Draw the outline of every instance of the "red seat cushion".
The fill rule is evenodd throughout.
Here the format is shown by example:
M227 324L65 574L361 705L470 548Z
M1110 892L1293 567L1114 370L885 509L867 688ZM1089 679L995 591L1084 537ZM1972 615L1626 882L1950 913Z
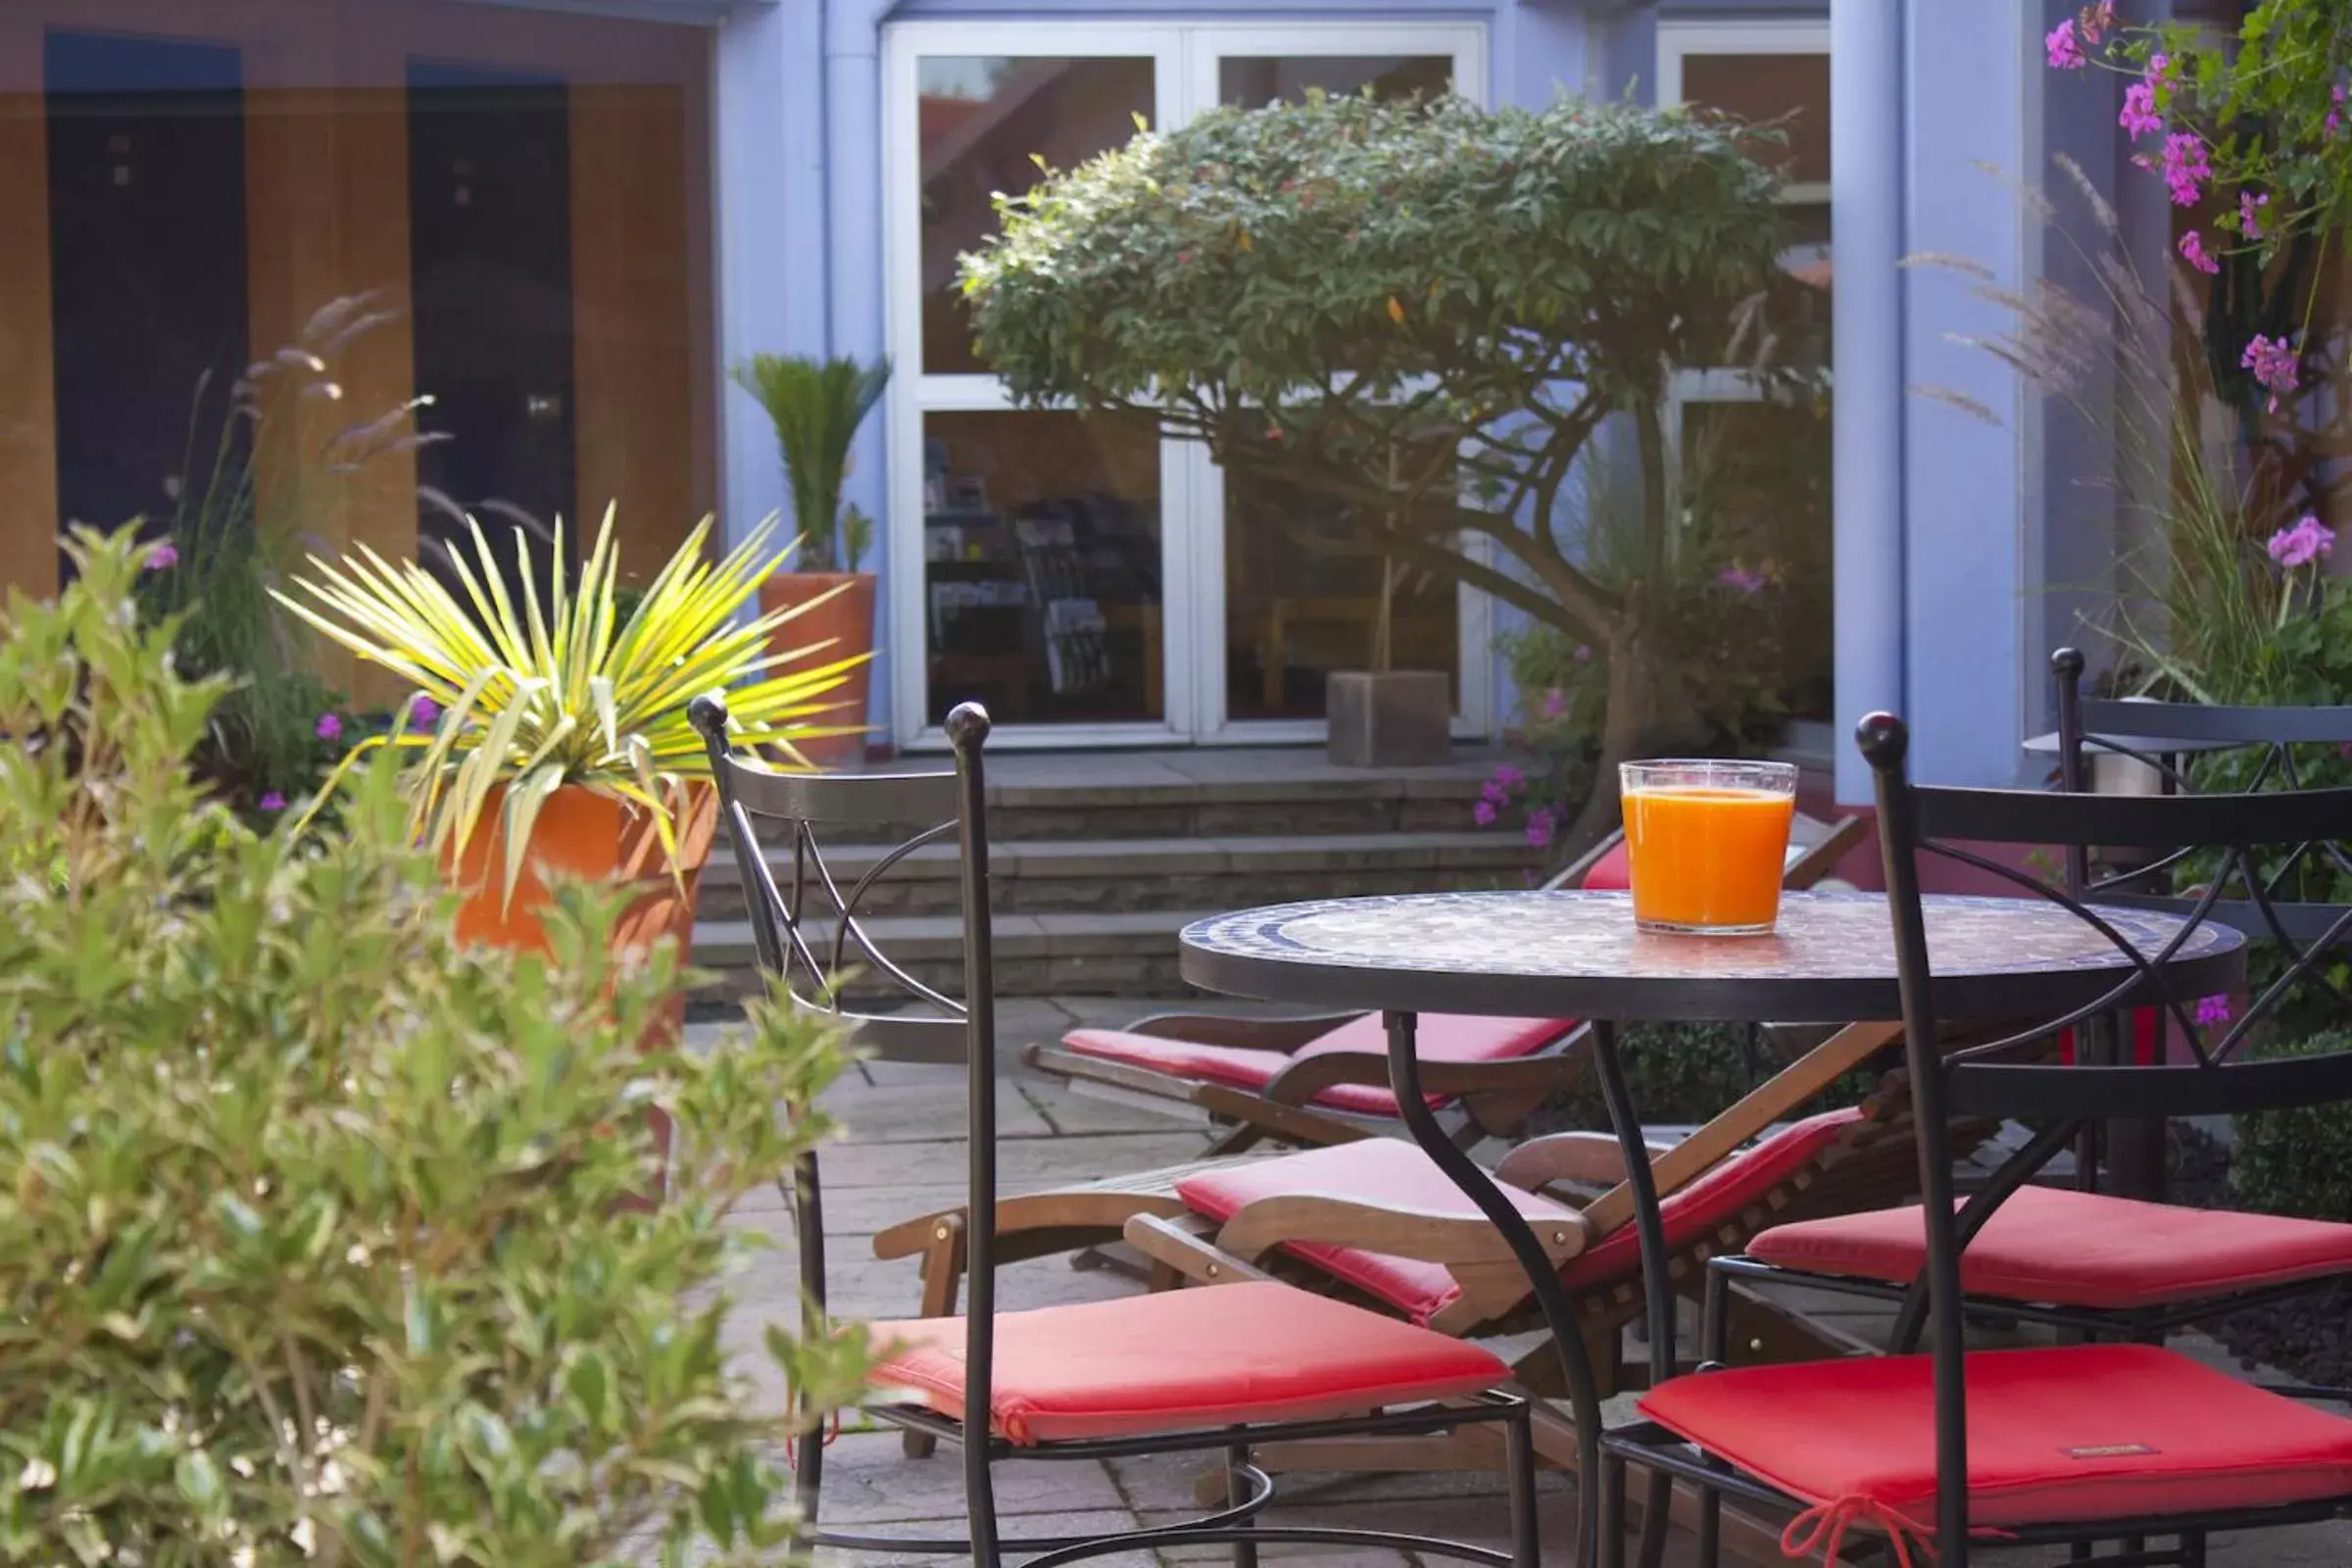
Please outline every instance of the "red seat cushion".
M1965 1362L1971 1524L1986 1529L2281 1504L2352 1493L2352 1421L2269 1394L2171 1351L2145 1346L2089 1346L1971 1353ZM1778 1365L1684 1376L1649 1391L1639 1401L1642 1413L1702 1448L1812 1504L1839 1507L1866 1518L1874 1505L1932 1529L1936 1469L1931 1357L1909 1354Z
M1257 1199L1311 1193L1474 1217L1479 1210L1418 1146L1396 1139L1377 1138L1272 1158L1207 1167L1178 1180L1175 1191L1188 1207L1221 1224ZM1791 1175L1861 1113L1843 1109L1793 1124L1715 1166L1663 1200L1661 1206L1669 1247L1685 1246L1728 1220ZM1445 1265L1348 1248L1293 1243L1285 1249L1423 1324L1458 1298L1460 1289ZM1562 1282L1573 1291L1634 1275L1639 1269L1639 1237L1630 1224L1611 1233L1562 1268ZM1550 1199L1505 1187L1503 1191L1522 1214L1538 1220L1573 1212Z
M1583 891L1631 892L1630 854L1626 841L1620 836L1604 854L1588 868L1578 885Z
M1963 1288L1971 1294L2039 1303L2114 1310L2185 1301L2352 1271L2352 1225L2144 1202L2070 1190L2028 1187L2001 1203L1962 1253ZM1926 1259L1922 1209L1910 1206L1808 1221L1769 1230L1750 1244L1749 1254L1779 1267L1905 1284L1918 1276Z
M1063 1046L1078 1054L1174 1075L1259 1092L1293 1061L1339 1052L1387 1054L1385 1025L1380 1014L1367 1014L1338 1026L1293 1053L1208 1045L1101 1029L1080 1029L1063 1036ZM1544 1019L1427 1014L1417 1021L1417 1054L1421 1060L1472 1062L1515 1059L1532 1054L1575 1028L1574 1022ZM1396 1100L1387 1087L1367 1084L1330 1085L1312 1102L1323 1107L1391 1118L1399 1114ZM1444 1103L1446 1097L1431 1096L1432 1106Z
M995 1320L992 1408L996 1432L1016 1445L1210 1429L1233 1424L1324 1418L1367 1412L1379 1406L1463 1397L1507 1383L1510 1369L1489 1350L1281 1284L1246 1283L998 1314ZM907 1393L956 1420L964 1417L965 1322L956 1317L873 1324L868 1333L884 1358L871 1370L868 1386L877 1392Z

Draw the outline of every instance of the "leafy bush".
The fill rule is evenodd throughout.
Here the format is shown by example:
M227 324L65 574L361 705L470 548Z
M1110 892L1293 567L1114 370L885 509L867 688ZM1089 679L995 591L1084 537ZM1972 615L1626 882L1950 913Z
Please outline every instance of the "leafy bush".
M1690 1124L1706 1122L1765 1081L1782 1064L1768 1036L1751 1044L1743 1026L1729 1024L1638 1024L1621 1030L1620 1051L1632 1102L1645 1124ZM1540 1119L1545 1128L1607 1129L1612 1125L1596 1080L1589 1073L1546 1104ZM1878 1083L1878 1073L1858 1071L1842 1077L1814 1102L1793 1111L1790 1119L1860 1102Z
M2250 1207L2266 1212L2352 1223L2352 1116L2339 1104L2243 1114L2233 1118L2233 1143L2230 1166L2230 1185ZM2255 1054L2266 1056L2310 1055L2352 1049L2352 1035L2337 1030L2262 1048Z
M752 1033L699 1054L638 1054L643 1032L680 983L674 951L617 968L606 942L617 899L601 889L564 889L552 962L452 945L450 899L412 837L390 760L355 774L340 834L306 842L249 827L188 771L228 683L172 672L176 624L142 624L128 612L144 551L83 532L71 545L79 579L53 603L10 599L0 628L0 854L14 874L0 888L0 1560L28 1563L533 1568L615 1560L768 1562L788 1524L765 1451L785 1435L722 1344L722 1278L750 1241L729 1214L826 1130L807 1108L843 1061L827 1030L785 1007L759 1008ZM843 1389L857 1354L840 1343L800 1348L771 1331L769 1345L797 1388ZM646 1113L655 1105L675 1119L665 1172Z
M1309 93L1303 103L1207 113L1169 134L1149 134L1001 203L1002 235L961 264L980 352L1024 406L1073 406L1152 419L1165 435L1203 442L1226 469L1347 508L1353 553L1464 581L1610 657L1603 764L1688 732L1666 622L1651 603L1672 539L1664 409L1671 367L1745 362L1777 377L1813 339L1793 324L1819 298L1781 270L1780 177L1753 157L1758 132L1706 114L1564 99L1541 111ZM1613 586L1589 569L1584 541L1566 523L1598 431L1621 416L1635 454L1636 566Z

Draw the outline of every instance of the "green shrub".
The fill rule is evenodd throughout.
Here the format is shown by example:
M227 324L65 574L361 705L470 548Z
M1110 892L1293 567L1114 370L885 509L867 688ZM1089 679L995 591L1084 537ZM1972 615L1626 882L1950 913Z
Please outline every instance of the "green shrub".
M2266 1212L2352 1223L2352 1113L2342 1103L2242 1114L2232 1118L2231 1186L2249 1207ZM2352 1035L2339 1031L2309 1036L2292 1042L2266 1046L2255 1054L2264 1056L2310 1055L2352 1049Z
M604 889L563 890L552 961L458 948L431 858L413 850L391 762L356 774L337 834L256 833L189 770L226 682L172 673L173 624L141 623L129 604L145 551L84 533L72 543L79 578L57 602L9 601L0 624L0 1562L543 1567L619 1561L770 1562L789 1526L768 1455L786 1434L779 1400L760 1396L722 1339L724 1276L751 1241L729 1215L825 1130L807 1107L843 1060L828 1032L781 1007L758 1009L751 1033L702 1052L639 1054L644 1030L680 983L674 953L616 967L606 942L616 900ZM858 1353L840 1342L800 1347L771 1331L768 1348L795 1385L822 1395L847 1387ZM675 1119L665 1171L645 1114L654 1105Z
M1703 1124L1763 1082L1784 1063L1768 1035L1755 1040L1752 1068L1745 1027L1734 1024L1639 1024L1626 1026L1620 1034L1620 1054L1634 1107L1646 1125ZM1547 1127L1607 1130L1611 1124L1596 1079L1589 1072L1544 1106L1544 1123ZM1790 1113L1790 1119L1860 1102L1879 1080L1876 1073L1861 1071L1845 1075L1815 1101Z

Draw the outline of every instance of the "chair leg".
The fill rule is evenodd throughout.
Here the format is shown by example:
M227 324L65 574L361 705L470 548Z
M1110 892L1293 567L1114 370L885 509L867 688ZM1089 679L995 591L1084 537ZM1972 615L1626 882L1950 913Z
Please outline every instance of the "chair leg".
M1247 1441L1232 1444L1227 1449L1226 1490L1226 1505L1230 1507L1240 1502L1247 1494L1247 1487L1239 1469L1250 1461L1250 1448ZM1238 1539L1232 1545L1232 1568L1259 1568L1255 1542Z
M823 1332L827 1302L821 1189L815 1152L811 1152L799 1159L790 1182L802 1290L802 1329L811 1340ZM801 1518L811 1527L818 1521L824 1446L823 1413L804 1408L800 1413L809 1427L797 1441L796 1478Z
M1596 1562L1599 1568L1626 1568L1627 1526L1626 1517L1627 1464L1623 1456L1613 1451L1604 1451L1600 1466L1599 1521Z
M1539 1568L1541 1549L1537 1518L1535 1453L1531 1406L1523 1402L1505 1426L1507 1484L1512 1544L1512 1568Z
M2206 1533L2200 1530L2183 1533L2180 1539L2180 1568L2206 1568Z

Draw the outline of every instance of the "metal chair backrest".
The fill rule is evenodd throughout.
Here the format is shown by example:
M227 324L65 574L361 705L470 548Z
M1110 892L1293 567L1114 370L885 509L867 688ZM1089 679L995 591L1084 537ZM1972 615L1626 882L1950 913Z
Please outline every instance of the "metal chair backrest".
M916 773L844 774L784 771L732 749L724 697L707 694L689 704L689 718L704 738L741 878L760 964L797 1006L833 1017L850 1030L854 1046L874 1057L967 1064L968 1213L994 1214L997 1187L997 1085L991 906L983 750L992 722L978 704L960 704L945 719L955 769ZM926 846L951 842L959 849L956 881L962 932L962 996L953 998L910 973L877 946L858 913L866 898L906 858ZM992 1409L994 1225L967 1226L966 1394L968 1410ZM820 1306L823 1298L822 1228L813 1154L796 1177L804 1283ZM828 864L822 834L858 829L906 833L846 886ZM882 1012L844 1006L844 986L875 976L904 999L906 1010ZM761 819L783 826L791 864L789 887L778 886L758 829ZM967 1486L976 1463L985 1497L988 1443L966 1445Z
M2268 928L2289 956L2281 972L2214 1042L2205 1041L2191 1009L2198 995L2214 986L2214 965L2186 956L2200 929L2230 924L2215 915L2223 890L2237 878L2258 915L2273 909L2253 854L2263 847L2339 846L2352 837L2352 789L2148 797L1919 786L1906 778L1908 733L1899 718L1875 712L1858 726L1857 741L1874 773L1915 1114L1935 1371L1938 1538L1947 1550L1964 1549L1967 1538L1967 1448L1960 1252L1992 1213L2087 1122L2118 1117L2170 1117L2352 1102L2352 1050L2272 1059L2236 1060L2251 1032L2292 987L2308 981L2344 1000L2322 965L2346 947L2352 910L2308 942L2293 939L2270 919ZM1929 857L1965 864L2074 912L2130 961L2125 979L2062 1016L2035 1020L1995 1039L1944 1053L1936 1049L1939 1019L1921 890L1920 861ZM1967 846L2140 849L2174 855L2189 845L2218 851L2219 868L2155 953L2143 951L2091 902ZM2045 1065L2017 1060L2021 1054L2092 1017L2135 1006L2155 1006L2176 1023L2194 1059L2183 1066L2161 1062ZM1974 1114L2046 1123L1961 1209L1955 1212L1949 1117Z
M2198 793L2191 771L2166 742L2202 755L2242 753L2230 783L2234 794L2264 794L2306 789L2296 747L2352 745L2352 707L2232 707L2090 698L2081 694L2084 656L2069 647L2051 655L2058 695L2060 786L2071 794L2088 789L2091 760L2099 754L2129 758L2154 771L2168 792ZM2261 869L2269 909L2249 900L2220 900L2209 915L2258 941L2272 939L2275 930L2306 943L2322 938L2348 906L2293 898L2300 871L2308 867L2352 879L2352 859L2338 844L2297 845ZM2196 902L2159 890L2200 847L2176 846L2102 877L2091 870L2091 846L2067 850L2069 890L2112 905L2186 914Z

